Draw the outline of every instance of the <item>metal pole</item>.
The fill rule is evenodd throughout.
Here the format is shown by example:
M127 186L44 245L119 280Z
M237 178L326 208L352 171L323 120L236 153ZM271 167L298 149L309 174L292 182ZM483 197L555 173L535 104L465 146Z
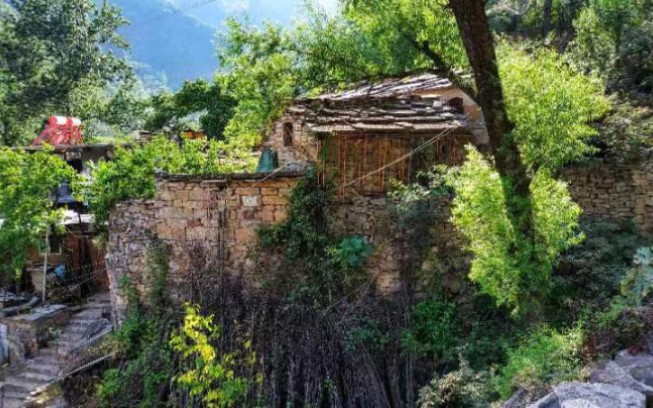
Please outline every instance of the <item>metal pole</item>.
M48 258L48 254L50 249L49 240L49 225L46 231L45 239L46 243L44 257L43 277L42 286L42 302L45 303L46 299L46 284L47 276Z

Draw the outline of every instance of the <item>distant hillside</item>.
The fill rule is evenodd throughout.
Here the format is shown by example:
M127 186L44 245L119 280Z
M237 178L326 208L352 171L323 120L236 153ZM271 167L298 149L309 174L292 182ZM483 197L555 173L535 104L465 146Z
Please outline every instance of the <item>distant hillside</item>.
M122 8L124 16L132 22L131 26L121 29L121 33L131 45L131 59L138 63L138 73L143 76L155 76L164 73L169 87L176 90L186 79L211 78L218 65L214 48L215 29L202 24L194 18L181 13L164 0L110 0L110 2Z

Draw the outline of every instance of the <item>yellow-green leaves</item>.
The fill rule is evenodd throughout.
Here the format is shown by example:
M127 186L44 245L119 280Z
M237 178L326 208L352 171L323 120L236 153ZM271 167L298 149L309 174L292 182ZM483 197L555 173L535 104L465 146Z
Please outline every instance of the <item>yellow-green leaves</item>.
M475 255L469 277L480 285L483 291L494 297L499 304L516 304L520 286L520 271L516 260L510 252L510 247L516 243L515 232L507 215L507 205L499 175L477 150L469 148L467 161L462 167L459 174L452 177L450 181L456 193L452 215L452 220L457 227L469 240L469 250Z
M553 179L544 171L538 172L533 179L530 190L531 194L532 220L510 220L508 209L510 205L517 205L510 197L506 197L503 181L490 163L476 149L468 148L468 159L459 172L452 173L448 180L456 192L452 214L452 221L468 240L468 248L474 255L469 278L480 285L482 291L494 297L498 304L517 309L529 294L546 292L552 268L562 251L579 242L581 238L577 231L580 208L572 200L564 183ZM533 237L524 236L521 226L527 221L532 224Z
M250 351L251 345L249 341L245 341L243 345L246 355L239 359L236 354L223 352L217 348L217 343L220 337L220 327L214 323L213 316L202 316L198 307L187 304L185 308L185 315L182 328L171 336L170 344L174 351L180 353L182 357L182 372L174 379L178 384L189 391L191 396L199 399L203 406L210 408L219 408L236 407L248 391L249 386L246 378L237 376L236 372L237 368L252 367L256 362L256 355Z
M553 179L546 171L541 170L534 177L531 186L533 213L533 223L536 236L534 244L536 253L541 261L543 269L552 270L555 262L562 251L581 242L583 237L579 230L578 219L582 211L578 205L571 198L566 183Z
M595 77L583 75L573 71L561 57L552 50L542 50L529 54L504 41L498 46L499 65L508 114L515 125L513 135L516 139L525 164L530 168L546 168L554 173L566 164L579 159L593 151L585 142L597 132L589 125L606 113L610 105L603 94L604 90L603 84Z
M578 232L578 220L581 210L572 200L566 185L553 177L563 166L592 152L586 142L595 132L590 123L603 115L608 108L602 85L595 77L585 76L574 71L553 51L542 50L529 54L504 41L499 46L500 73L506 101L507 112L515 127L511 135L517 142L522 159L530 174L530 197L517 199L511 186L512 180L501 179L494 166L473 149L469 149L467 161L459 173L449 178L456 193L452 218L454 223L468 239L470 251L475 255L469 277L479 284L484 292L494 297L498 304L506 305L516 310L526 302L534 301L548 290L552 270L562 252L582 239Z

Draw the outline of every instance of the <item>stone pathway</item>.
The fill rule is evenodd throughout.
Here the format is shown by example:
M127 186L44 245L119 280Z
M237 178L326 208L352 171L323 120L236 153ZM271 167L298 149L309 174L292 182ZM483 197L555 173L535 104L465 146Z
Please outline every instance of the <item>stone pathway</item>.
M61 331L60 335L45 348L40 349L37 358L27 359L22 369L8 375L4 382L0 382L0 408L17 408L24 407L29 403L34 400L59 378L62 370L67 364L68 357L74 349L95 335L110 323L104 318L110 310L109 297L108 293L102 293L89 298L81 311L73 315Z

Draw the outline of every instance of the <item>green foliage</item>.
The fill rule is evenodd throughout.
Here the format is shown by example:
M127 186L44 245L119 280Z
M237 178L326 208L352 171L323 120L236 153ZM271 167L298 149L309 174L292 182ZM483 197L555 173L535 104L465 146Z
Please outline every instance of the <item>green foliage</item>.
M548 0L551 6L551 13L548 30L545 34L545 7L547 0L489 0L488 5L488 17L492 28L497 32L512 35L518 35L529 40L551 40L563 47L568 42L573 30L573 22L585 4L586 0Z
M97 3L91 0L18 0L0 5L0 136L0 143L11 145L33 139L41 129L43 118L52 114L81 115L84 120L91 116L87 109L95 104L86 102L90 98L94 98L108 83L121 80L130 71L125 63L109 49L121 49L126 47L124 40L115 31L126 23L118 8L106 2Z
M651 247L644 247L637 250L633 260L633 266L628 272L621 283L621 293L631 304L637 307L641 307L644 301L650 294L653 289L653 253Z
M433 67L433 63L455 69L468 67L466 57L455 19L446 1L442 0L432 1L420 0L347 0L345 17L356 23L362 35L371 39L379 50L381 56L394 72L413 71L417 68ZM437 61L432 60L433 55L437 55Z
M155 180L156 170L176 174L218 174L248 167L251 163L244 161L237 161L232 157L221 158L220 154L224 151L224 143L216 141L193 140L185 141L182 146L164 137L155 137L151 143L127 148L118 147L112 161L100 161L91 173L91 183L84 188L83 194L88 203L99 228L104 228L112 205L121 200L152 198L156 192Z
M202 79L192 81L185 81L181 89L174 94L163 92L151 98L151 106L154 111L145 124L145 128L151 131L160 131L167 127L179 133L192 125L185 122L185 118L192 114L201 113L199 117L199 125L206 133L209 138L221 139L225 128L231 116L235 102L232 98L225 96L219 84L215 83L211 84Z
M372 247L361 237L357 236L345 237L334 251L334 255L350 268L358 268L362 267L365 261L372 253Z
M449 179L456 193L452 215L453 222L469 240L469 248L475 256L471 268L469 278L480 285L482 291L494 297L499 305L517 307L529 298L533 300L549 289L551 270L563 250L579 242L581 237L577 232L580 209L571 199L564 183L556 181L542 171L537 174L531 185L533 212L533 223L535 234L532 241L522 235L521 231L515 229L509 218L507 207L510 203L506 197L501 178L487 161L476 150L469 148L468 159L459 172Z
M546 302L546 312L551 322L569 323L581 317L582 312L588 310L595 311L605 309L620 292L620 284L625 272L630 266L634 255L638 247L645 245L648 241L640 235L632 224L621 222L588 219L583 221L581 228L586 238L581 244L565 252L562 257L560 263L554 272L552 289Z
M166 246L156 241L148 250L148 259L152 276L152 288L149 294L150 305L147 311L140 303L138 293L128 280L121 281L121 289L126 295L128 302L124 322L113 335L108 348L117 353L120 363L118 368L112 368L104 372L102 380L95 391L100 406L109 407L133 407L152 408L160 406L164 402L160 399L166 394L161 392L170 382L173 372L173 350L168 346L170 328L175 322L166 310L166 298L163 289L165 280L169 271Z
M220 326L215 324L212 316L205 317L201 315L198 307L187 304L185 308L184 322L181 329L171 335L170 344L175 352L180 353L182 360L182 372L175 377L176 383L185 389L190 390L190 397L198 397L202 405L211 408L222 408L238 406L239 402L244 398L248 390L248 382L246 378L238 377L234 371L237 367L245 365L253 366L256 361L256 355L252 353L240 360L233 354L223 353L216 349L214 345L220 337ZM251 347L249 342L244 342L244 348L248 353Z
M487 373L473 371L464 359L460 365L459 369L451 372L443 376L437 376L426 386L420 389L417 405L420 408L486 408L490 407L489 401L492 401L492 391Z
M581 238L577 231L580 208L572 201L565 184L554 179L553 175L569 162L579 159L591 151L585 142L596 132L587 124L601 116L608 107L600 85L595 79L576 74L552 52L544 50L530 56L503 42L499 53L501 77L505 92L508 113L516 127L510 136L515 138L524 161L531 172L530 203L519 201L510 193L510 181L501 179L490 163L474 150L469 150L468 159L459 172L449 178L456 193L452 215L454 223L469 240L469 248L475 255L470 274L471 279L480 284L482 290L496 299L498 303L517 307L527 301L536 301L550 289L551 272L564 250L580 242ZM528 219L512 219L510 208L530 209Z
M254 146L271 123L296 96L333 90L356 81L390 75L400 75L417 70L425 70L433 67L433 56L439 53L438 61L445 62L451 69L465 67L467 63L453 15L443 1L407 0L374 0L370 1L346 1L345 11L333 18L313 7L308 8L308 22L299 22L291 30L267 23L261 29L231 20L227 24L227 31L222 34L218 48L221 67L216 80L225 94L237 101L232 118L225 129L225 140L244 146Z
M589 126L594 121L600 118L607 112L609 105L603 94L603 84L595 77L580 75L574 71L553 50L541 50L529 55L504 41L499 48L500 73L505 94L508 116L516 124L512 135L517 141L525 164L531 168L543 168L555 173L568 163L582 158L593 151L587 143L590 137L596 135L596 130Z
M439 361L450 362L456 360L458 348L461 343L461 329L455 304L446 301L436 300L424 300L413 308L410 328L402 335L403 346L409 351L418 355L427 355Z
M259 142L262 133L270 124L299 93L295 65L297 57L292 48L292 44L289 34L279 27L267 22L261 29L242 24L232 19L227 22L227 32L221 36L218 51L221 70L216 80L225 94L237 101L233 111L233 116L224 130L224 135L227 141L250 149Z
M263 249L282 248L283 258L277 274L266 270L266 275L282 289L282 293L300 302L309 302L315 305L323 305L332 302L336 296L341 296L359 280L364 262L371 253L371 247L360 237L340 237L329 227L329 207L333 199L333 187L329 182L324 187L316 181L315 173L311 171L295 186L289 199L286 221L281 224L264 227L258 230L259 239ZM259 255L266 255L262 251Z
M0 270L3 274L2 279L7 281L19 275L25 265L28 252L31 248L38 246L46 231L53 226L59 229L63 216L62 212L54 207L51 194L61 183L74 181L75 172L63 159L47 150L30 153L22 150L15 150L0 147L0 221Z
M580 350L584 337L584 333L581 327L577 327L561 332L543 327L532 332L525 338L520 346L509 351L507 364L501 370L496 380L496 388L502 398L507 399L519 387L532 391L541 391L547 386L563 381L579 380L581 373L581 361Z
M613 88L649 92L653 87L653 67L649 58L653 45L651 34L653 29L651 22L653 10L653 3L649 0L640 0L629 2L614 0L592 0L581 13L575 24L577 36L570 50L571 55L577 65L585 70L598 72L608 80Z

